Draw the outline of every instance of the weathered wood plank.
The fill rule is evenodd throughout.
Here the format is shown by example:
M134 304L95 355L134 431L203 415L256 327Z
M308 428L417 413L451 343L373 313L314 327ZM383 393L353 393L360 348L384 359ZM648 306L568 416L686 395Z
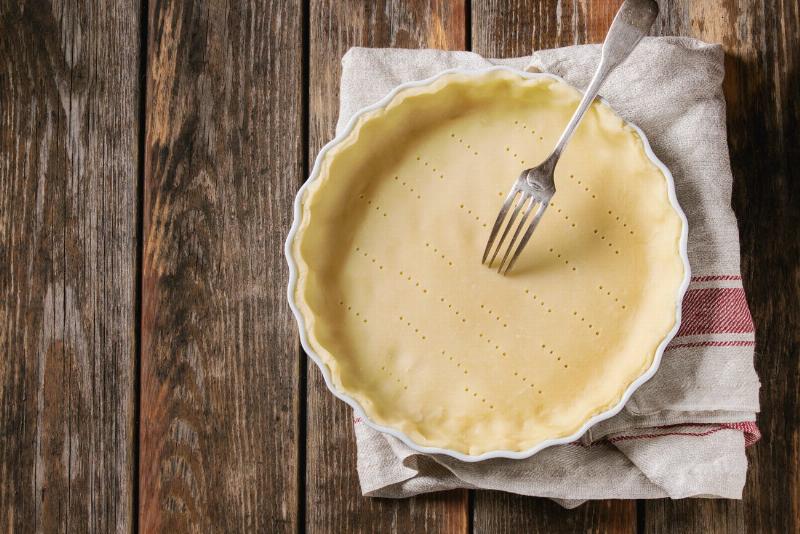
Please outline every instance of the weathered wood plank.
M472 5L472 27L473 49L486 57L512 57L529 55L535 50L578 44L602 42L616 12L623 0L562 0L547 2L531 0L473 0Z
M308 365L307 453L307 491L306 524L308 532L465 532L467 528L467 492L458 491L403 500L373 499L362 497L356 473L352 411L329 393L316 366ZM333 137L338 110L338 95L341 57L351 45L420 48L464 49L466 28L462 1L371 2L313 0L310 12L309 166L321 146Z
M631 501L605 501L588 503L572 510L566 509L548 499L538 499L506 493L490 491L477 491L475 499L474 520L474 529L476 533L514 533L518 532L567 533L581 532L602 534L611 533L632 533L636 531L636 508Z
M644 522L647 532L800 532L800 392L797 385L800 380L800 269L798 265L800 246L796 233L800 223L800 173L795 162L800 161L800 107L796 99L800 92L800 8L795 0L764 2L745 0L717 0L703 3L684 0L661 6L665 13L658 31L667 35L686 35L723 44L726 52L726 73L724 88L727 101L729 146L734 178L732 203L739 222L744 283L756 328L756 367L762 383L760 413L757 421L765 437L747 452L750 465L743 501L652 501L644 505Z
M150 2L149 24L142 289L140 525L143 532L289 532L298 529L298 415L299 359L296 332L285 298L287 271L281 248L291 220L291 202L302 176L302 4L288 0L247 2Z
M622 0L609 0L542 2L527 0L474 0L472 4L473 51L489 57L507 57L529 55L535 50L588 42L601 42ZM636 501L609 501L588 503L573 511L566 510L546 499L524 497L496 492L476 491L473 517L475 532L634 532L636 528Z
M0 530L7 532L129 532L132 526L133 472L134 357L138 119L139 13L135 2L9 2L0 3L0 355Z

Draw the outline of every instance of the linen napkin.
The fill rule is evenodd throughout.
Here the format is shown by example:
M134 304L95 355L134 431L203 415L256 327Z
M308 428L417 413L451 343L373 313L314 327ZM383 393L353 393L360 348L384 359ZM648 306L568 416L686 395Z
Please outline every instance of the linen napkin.
M483 488L551 498L569 508L589 499L683 497L741 498L747 466L744 448L761 437L754 421L758 408L759 382L753 366L754 329L741 283L738 232L730 201L732 180L726 138L725 104L721 86L724 74L722 47L686 38L645 38L627 61L613 72L600 92L622 117L638 125L646 133L654 151L673 173L679 201L689 220L688 251L693 277L683 303L683 318L679 332L668 347L656 376L640 388L617 416L593 426L578 442L548 448L525 460L498 459L469 464L446 456L420 454L393 437L378 432L355 417L358 471L364 496L401 497L454 488ZM490 60L470 52L353 48L343 58L338 133L357 110L375 102L400 83L426 78L448 68L478 69L496 64L557 74L576 87L586 87L600 58L598 44L537 51L530 57Z

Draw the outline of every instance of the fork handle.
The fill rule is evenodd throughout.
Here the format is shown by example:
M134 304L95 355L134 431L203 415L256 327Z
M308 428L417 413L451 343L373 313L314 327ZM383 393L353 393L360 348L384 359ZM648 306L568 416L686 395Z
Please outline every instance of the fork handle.
M626 0L620 8L615 17L603 43L600 63L578 107L571 118L548 159L554 166L584 115L595 98L600 88L609 74L626 59L642 38L650 29L658 13L658 6L654 0Z

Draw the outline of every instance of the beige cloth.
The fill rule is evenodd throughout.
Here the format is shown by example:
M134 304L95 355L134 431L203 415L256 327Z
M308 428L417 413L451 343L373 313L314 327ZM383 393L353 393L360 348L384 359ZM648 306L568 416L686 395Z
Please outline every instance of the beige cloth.
M729 204L732 183L726 139L725 105L721 88L724 67L722 47L684 38L645 38L627 62L614 71L600 92L620 114L643 129L657 155L674 174L678 198L689 219L689 254L693 277L685 301L681 330L668 349L656 376L636 392L620 414L593 427L578 443L548 448L528 459L464 463L449 457L418 454L393 437L377 432L357 418L358 471L365 496L400 497L459 487L493 489L552 498L568 508L589 499L683 497L698 496L740 498L746 475L745 446L759 437L755 422L759 384L753 365L754 334L741 283L737 224ZM344 56L338 132L357 110L376 101L400 83L429 77L442 70L456 67L476 69L496 64L555 73L577 87L586 87L599 59L599 45L585 45L536 52L532 57L493 61L469 52L353 48Z

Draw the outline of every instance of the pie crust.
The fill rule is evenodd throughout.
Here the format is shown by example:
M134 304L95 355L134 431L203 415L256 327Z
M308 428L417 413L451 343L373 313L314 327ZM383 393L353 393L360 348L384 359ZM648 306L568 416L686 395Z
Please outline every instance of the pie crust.
M655 159L639 132L601 101L592 104L556 168L556 196L511 274L503 277L480 263L490 228L514 178L546 157L579 101L581 93L556 77L494 69L475 73L451 73L395 93L386 104L360 115L348 132L324 151L298 201L299 219L286 247L297 278L289 289L307 348L321 362L333 390L359 407L371 423L393 431L415 445L475 456L492 451L525 451L551 440L576 435L594 417L619 407L633 384L649 372L675 330L689 269L685 259L685 219L676 202L669 173Z

